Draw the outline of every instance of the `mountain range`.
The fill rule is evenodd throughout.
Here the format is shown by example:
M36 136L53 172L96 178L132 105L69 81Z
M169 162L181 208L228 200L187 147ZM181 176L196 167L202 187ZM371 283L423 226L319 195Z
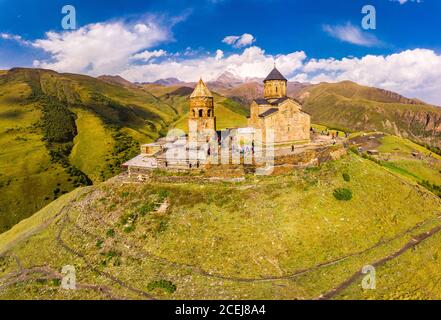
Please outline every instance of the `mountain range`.
M397 93L387 90L359 85L350 81L344 81L339 83L322 83L316 84L293 82L288 82L288 96L299 100L303 105L304 111L311 114L313 122L346 131L358 131L362 130L387 132L402 137L408 138L417 142L441 148L441 108L426 103L418 99L405 97ZM226 71L215 80L206 82L210 89L245 106L249 106L252 100L263 96L263 79L241 79ZM194 88L195 83L186 83L176 79L157 80L155 84L163 86L184 87Z

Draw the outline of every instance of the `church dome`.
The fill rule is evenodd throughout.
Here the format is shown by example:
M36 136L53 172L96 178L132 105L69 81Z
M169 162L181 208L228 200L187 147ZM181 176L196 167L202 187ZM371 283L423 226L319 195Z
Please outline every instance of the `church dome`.
M210 91L205 84L202 79L200 79L193 92L190 97L191 98L196 98L200 97L209 98L213 98L213 96Z
M287 81L287 80L280 72L275 66L274 68L270 73L265 79L264 82L272 80L280 80Z

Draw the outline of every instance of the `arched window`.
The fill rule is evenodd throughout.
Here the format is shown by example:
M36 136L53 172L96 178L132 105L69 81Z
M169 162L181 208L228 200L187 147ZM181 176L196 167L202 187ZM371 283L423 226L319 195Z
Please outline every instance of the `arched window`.
M207 116L210 117L211 117L211 110L208 110L208 112Z
M196 115L194 108L192 111L193 117L197 116Z
M201 108L199 111L199 117L203 117L203 111Z
M276 93L278 93L278 86L276 86L275 89L276 89Z

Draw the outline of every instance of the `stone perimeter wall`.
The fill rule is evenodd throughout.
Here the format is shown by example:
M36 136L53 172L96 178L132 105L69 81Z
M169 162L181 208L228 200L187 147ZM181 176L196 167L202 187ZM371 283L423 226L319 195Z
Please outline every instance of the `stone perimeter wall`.
M317 166L326 162L336 160L347 154L346 149L341 145L337 145L335 146L323 147L313 150L308 150L302 153L276 157L274 163L274 167L271 173L272 175L285 174L291 172L292 170ZM257 169L261 169L265 166L261 164L247 164L225 165L217 165L207 164L198 169L175 169L177 170L161 168L163 170L171 173L174 172L192 172L199 175L202 178L218 178L222 179L241 178L247 174L255 174ZM129 177L134 178L141 176L145 179L147 179L154 175L156 170L139 168L128 168Z

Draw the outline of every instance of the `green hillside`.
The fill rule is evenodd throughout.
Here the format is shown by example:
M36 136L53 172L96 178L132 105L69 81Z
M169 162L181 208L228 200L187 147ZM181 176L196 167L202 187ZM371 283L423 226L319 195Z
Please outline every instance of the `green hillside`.
M366 150L370 149L379 151L378 155L371 156L365 153L362 156L382 166L387 170L391 172L399 175L408 182L418 184L428 189L441 198L441 155L435 153L407 139L403 139L392 135L385 135L376 133L364 136L357 135L351 138L349 142L361 147Z
M193 89L176 87L171 89L162 86L147 88L114 84L86 76L74 74L60 74L50 70L15 68L0 74L0 192L0 232L8 229L23 218L27 217L60 196L80 186L103 181L119 173L121 164L139 152L139 144L151 142L166 134L169 127L176 122L185 123L185 114L188 110L188 97ZM218 108L218 124L222 127L246 124L243 106L216 94L216 101Z
M424 104L417 100L408 99L393 93L375 88L366 87L348 81L339 83L324 83L306 88L298 96L303 102L305 111L311 114L313 122L348 131L381 131L441 147L441 108Z
M59 74L52 71L31 69L13 69L0 76L0 187L2 195L0 199L0 231L6 230L19 221L35 212L61 195L81 185L102 181L118 173L121 163L137 153L139 143L149 142L159 137L161 133L177 116L177 112L171 107L144 90L120 87L108 84L90 77L68 74Z
M29 219L23 221L0 237L0 252L5 251L0 263L0 299L106 299L111 298L156 299L315 299L337 287L363 266L388 257L418 235L441 225L439 218L441 199L422 186L370 159L349 152L346 157L314 169L296 170L287 175L266 177L248 176L243 182L211 181L188 177L170 181L162 174L145 184L122 184L121 176L96 186L78 190L61 198ZM422 279L424 283L440 276L437 257L439 246L434 232L433 238L418 245L418 250L404 251L389 263L380 267L378 285L382 290L368 292L362 291L358 282L346 289L338 290L332 298L397 297L441 298L441 290L433 285L430 291L413 289L411 285ZM60 290L60 270L65 265L73 265L76 269L78 291ZM352 199L340 202L333 196L337 188L351 189ZM420 270L411 279L410 285L404 279L407 262L413 270ZM18 270L18 261L27 275L11 273Z

